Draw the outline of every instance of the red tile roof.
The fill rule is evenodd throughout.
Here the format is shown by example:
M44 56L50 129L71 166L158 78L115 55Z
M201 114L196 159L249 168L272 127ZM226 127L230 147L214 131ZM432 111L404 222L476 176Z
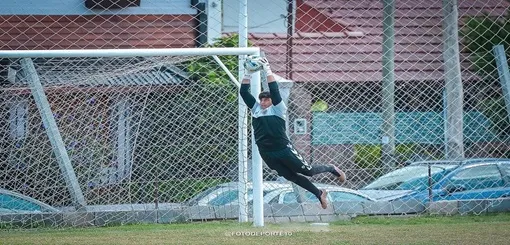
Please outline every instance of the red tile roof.
M382 79L382 31L383 7L380 0L309 0L305 1L297 1L299 5L296 12L296 33L293 37L292 56L292 71L289 78L297 82L360 81L378 81ZM396 6L395 21L395 70L396 80L439 80L443 78L442 61L442 10L441 1L415 0L411 1L395 1ZM285 77L288 46L286 33L270 34L251 33L250 39L255 45L261 47L270 59L274 71ZM485 12L493 16L503 15L510 6L509 2L505 0L458 0L459 12L459 17L480 15ZM463 67L463 79L471 79L474 75L466 70L469 65L465 54L460 54ZM462 27L462 19L458 22Z
M322 13L320 10L309 5L303 3L303 0L297 0L295 4L299 7L296 10L296 16L300 17L296 19L295 27L298 32L341 32L347 30L347 27L341 23L333 19L327 14Z
M186 48L195 47L196 28L196 21L192 15L84 15L64 16L30 16L0 15L0 50L66 49L124 48Z

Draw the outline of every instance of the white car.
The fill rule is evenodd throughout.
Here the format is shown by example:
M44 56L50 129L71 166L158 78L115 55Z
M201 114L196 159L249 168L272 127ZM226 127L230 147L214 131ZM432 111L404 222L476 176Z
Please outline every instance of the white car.
M203 191L187 201L187 205L211 206L233 205L238 203L238 190L239 182L229 182L217 185ZM276 181L263 181L263 195L264 195L275 189L292 186L288 183ZM250 181L247 185L248 186L247 190L248 200L252 200L253 192L253 185Z
M319 189L326 189L328 193L328 202L342 202L346 201L365 202L371 202L376 200L366 195L355 190L338 186L332 185L319 184L315 183ZM298 203L298 195L295 189L291 186L287 187L276 189L264 195L264 203L268 203L270 204L274 203L285 204ZM310 192L298 187L298 191L302 193L303 200L302 201L306 203L319 203L319 200Z
M223 184L217 185L202 192L190 199L187 203L188 205L209 206L238 205L238 182L229 182ZM297 203L298 199L291 182L269 181L263 181L263 193L264 203ZM319 188L328 190L328 198L330 202L347 201L373 201L375 200L365 195L354 190L333 185L327 185L319 183L315 183ZM299 187L305 198L305 202L318 202L318 199L311 193ZM248 202L253 201L253 187L252 183L248 183Z

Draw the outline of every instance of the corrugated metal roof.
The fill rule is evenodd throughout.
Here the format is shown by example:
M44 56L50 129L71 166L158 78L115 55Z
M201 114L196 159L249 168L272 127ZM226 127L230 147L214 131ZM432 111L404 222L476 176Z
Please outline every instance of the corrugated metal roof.
M108 58L99 59L95 58L57 59L38 59L34 60L34 65L40 80L43 85L127 85L152 85L181 84L187 80L187 74L172 64L172 60L158 59L122 58ZM26 75L24 72L18 72L16 76L16 84L27 84Z

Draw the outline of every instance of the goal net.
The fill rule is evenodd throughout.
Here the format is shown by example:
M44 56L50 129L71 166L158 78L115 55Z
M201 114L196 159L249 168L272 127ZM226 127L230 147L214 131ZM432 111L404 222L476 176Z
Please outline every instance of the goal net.
M53 225L77 225L81 222L99 225L115 222L125 223L131 218L137 221L159 222L181 220L215 218L214 214L203 214L200 208L190 216L183 206L208 206L205 190L223 183L235 183L239 177L239 159L248 159L247 149L240 149L239 142L246 141L243 147L248 147L248 136L238 133L247 127L246 114L239 115L238 82L231 79L238 76L238 58L257 53L258 48L211 48L187 52L180 50L159 50L171 54L154 56L144 54L142 50L126 50L118 56L110 54L106 57L94 55L94 51L109 53L105 50L74 51L74 57L56 57L55 53L40 51L38 57L9 58L9 83L2 86L1 93L1 165L0 182L6 196L13 200L2 199L2 209L23 213L44 214L43 222ZM26 224L30 226L40 224L29 221L33 215L2 215L2 225ZM63 214L95 213L92 219L62 218ZM224 218L237 217L240 208L228 208ZM142 212L146 217L134 219L138 212ZM108 211L127 211L120 214ZM237 184L230 189L238 191ZM117 217L107 218L114 213ZM154 54L158 50L148 50ZM105 217L99 217L102 211Z

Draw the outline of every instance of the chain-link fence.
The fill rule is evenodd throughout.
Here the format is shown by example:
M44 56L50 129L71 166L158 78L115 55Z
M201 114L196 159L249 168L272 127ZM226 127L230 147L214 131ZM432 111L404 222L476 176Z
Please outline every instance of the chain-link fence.
M278 80L283 98L288 107L288 134L294 146L309 164L335 164L347 173L348 181L341 186L329 175L313 176L311 180L329 192L330 207L322 211L315 196L291 184L266 166L263 171L265 214L268 220L324 220L348 214L420 213L432 210L442 211L441 201L452 201L458 212L487 212L505 204L510 191L510 150L510 77L507 66L510 52L509 0L407 1L359 0L355 1L249 0L247 10L248 43L264 51ZM221 66L211 56L139 56L135 55L72 57L63 53L62 57L0 58L0 223L2 227L53 225L99 225L136 222L166 222L234 218L239 216L238 182L240 157L251 159L250 141L240 152L238 89ZM240 5L239 1L141 0L49 0L39 3L21 0L4 0L0 5L0 50L131 49L237 47L239 41ZM218 56L226 68L238 77L238 56ZM250 207L252 198L251 167L248 163L247 200Z

